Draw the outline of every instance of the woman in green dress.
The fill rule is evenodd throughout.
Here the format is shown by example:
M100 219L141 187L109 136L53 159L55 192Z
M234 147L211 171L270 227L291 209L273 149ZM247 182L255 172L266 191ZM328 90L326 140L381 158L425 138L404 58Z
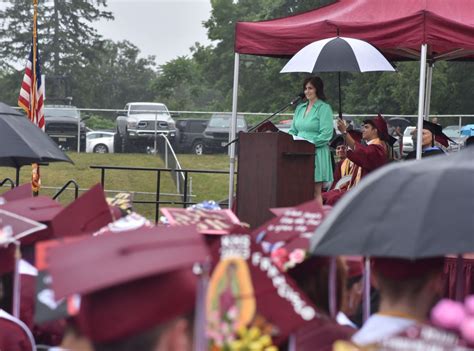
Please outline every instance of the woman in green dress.
M315 144L316 149L315 164L315 174L314 196L322 205L322 199L321 195L323 182L333 182L333 173L329 144L333 134L333 114L331 106L325 102L324 87L323 81L318 77L310 77L305 79L303 85L306 101L297 106L289 133L293 135L301 137Z

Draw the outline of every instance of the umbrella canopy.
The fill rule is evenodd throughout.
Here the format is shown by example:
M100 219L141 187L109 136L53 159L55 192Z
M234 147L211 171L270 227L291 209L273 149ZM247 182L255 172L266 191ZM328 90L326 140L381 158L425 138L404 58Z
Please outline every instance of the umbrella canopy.
M337 37L330 38L316 41L304 47L295 54L284 67L280 73L297 72L307 72L311 73L318 72L358 72L381 71L395 71L395 69L379 51L370 44L364 41L356 39L343 37Z
M73 162L57 145L50 137L21 114L7 105L0 103L0 166L17 168L34 163L63 162Z
M467 125L462 127L460 131L460 134L466 136L474 136L474 124L469 124Z
M343 37L339 37L330 38L316 41L304 47L293 56L279 73L300 72L306 72L310 73L323 72L338 72L339 112L339 117L342 118L341 78L340 77L340 72L354 72L395 71L395 69L379 51L370 44L364 41L356 39Z
M413 259L417 258L474 252L474 242L472 238L474 223L472 208L474 201L474 149L466 149L450 156L437 156L417 161L408 161L383 167L364 178L358 186L349 192L337 204L327 218L316 231L311 241L311 250L314 255L354 255L396 257Z

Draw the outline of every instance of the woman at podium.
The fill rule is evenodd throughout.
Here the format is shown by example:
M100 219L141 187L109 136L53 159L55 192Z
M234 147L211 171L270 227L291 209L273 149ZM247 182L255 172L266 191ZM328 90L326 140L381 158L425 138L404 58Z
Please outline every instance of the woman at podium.
M303 86L306 102L299 104L296 108L291 127L289 131L290 134L304 138L314 144L316 149L315 164L315 171L314 196L322 205L322 198L321 194L323 182L333 182L333 172L330 153L329 144L333 134L333 114L331 106L325 102L324 85L320 77L313 76L304 79Z

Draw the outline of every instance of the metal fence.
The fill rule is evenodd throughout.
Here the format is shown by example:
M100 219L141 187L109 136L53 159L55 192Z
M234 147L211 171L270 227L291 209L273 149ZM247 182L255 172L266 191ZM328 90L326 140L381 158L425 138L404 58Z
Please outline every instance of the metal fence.
M156 172L156 187L155 200L133 200L133 203L138 204L155 204L155 221L157 222L159 218L159 208L161 204L176 205L181 205L183 208L196 203L189 200L190 196L188 192L190 177L189 175L194 173L209 174L219 174L228 175L228 171L214 170L186 169L180 169L179 173L183 174L183 192L181 201L163 201L161 198L161 179L162 173L173 173L175 170L168 168L158 168L136 167L109 166L93 165L89 167L93 169L97 169L101 170L100 179L103 188L105 189L106 179L106 171L108 170L133 172L134 171ZM228 207L228 200L224 200L219 203L221 207Z

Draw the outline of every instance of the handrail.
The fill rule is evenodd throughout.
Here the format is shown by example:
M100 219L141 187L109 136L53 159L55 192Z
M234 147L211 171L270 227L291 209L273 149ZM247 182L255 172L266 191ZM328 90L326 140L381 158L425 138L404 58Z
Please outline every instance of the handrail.
M56 193L53 197L54 200L58 198L69 186L70 184L74 184L75 196L74 198L77 199L78 197L79 190L79 186L77 182L75 180L71 179Z
M194 204L194 202L188 201L187 184L189 180L188 173L217 174L223 174L227 175L230 173L226 170L213 170L191 169L181 169L177 171L184 174L184 190L182 195L183 201L162 201L160 198L161 176L161 172L167 172L174 173L176 170L169 168L132 167L118 166L104 166L92 165L88 168L95 169L99 169L101 172L101 186L105 189L105 170L143 171L156 172L156 194L155 201L143 201L133 200L133 203L138 204L155 204L155 222L157 222L159 217L159 208L160 204L165 204L182 205L184 209L188 205ZM229 204L220 203L224 206Z
M11 187L9 188L13 189L15 187L15 183L12 179L7 177L8 178L3 179L0 183L0 187L4 187L3 186L6 182L10 182Z

